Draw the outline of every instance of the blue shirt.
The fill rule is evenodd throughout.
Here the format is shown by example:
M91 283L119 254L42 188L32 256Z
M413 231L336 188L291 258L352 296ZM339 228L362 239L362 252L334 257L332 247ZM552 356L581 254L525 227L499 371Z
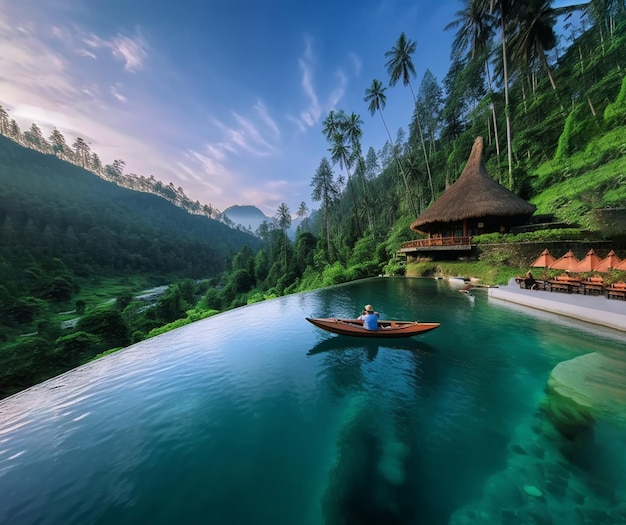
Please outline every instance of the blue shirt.
M364 327L368 330L377 330L378 328L378 314L374 313L368 313L361 316L364 322Z

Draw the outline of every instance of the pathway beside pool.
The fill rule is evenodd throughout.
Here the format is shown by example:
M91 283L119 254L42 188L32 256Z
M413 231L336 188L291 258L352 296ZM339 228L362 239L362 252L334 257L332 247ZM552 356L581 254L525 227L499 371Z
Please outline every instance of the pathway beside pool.
M523 289L512 279L507 286L488 288L488 296L494 298L561 315L604 326L626 332L626 301L611 299L601 296L590 296L586 295Z

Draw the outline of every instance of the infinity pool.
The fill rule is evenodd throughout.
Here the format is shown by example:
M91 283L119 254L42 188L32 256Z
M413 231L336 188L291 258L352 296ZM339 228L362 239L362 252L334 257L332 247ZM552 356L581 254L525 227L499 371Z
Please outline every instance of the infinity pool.
M539 408L550 372L558 363L592 352L609 350L626 358L625 335L545 314L493 304L480 290L468 297L446 281L402 278L379 278L256 304L210 318L138 344L0 401L0 524L274 524L523 524L626 523L626 435L608 421L597 425L592 435L576 441L565 439L549 423ZM304 321L306 316L356 317L365 303L372 303L382 317L441 322L441 328L413 339L376 342L327 334Z

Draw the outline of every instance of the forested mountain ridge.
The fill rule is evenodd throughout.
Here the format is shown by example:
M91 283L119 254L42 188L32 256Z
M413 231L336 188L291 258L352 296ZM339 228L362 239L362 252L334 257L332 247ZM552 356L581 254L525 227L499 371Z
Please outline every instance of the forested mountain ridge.
M89 171L103 179L122 187L159 196L192 214L205 216L210 218L219 219L221 212L209 204L202 204L198 201L192 201L185 193L182 187L176 188L173 183L165 184L152 175L148 177L131 173L124 173L125 161L118 158L108 165L103 165L97 153L90 150L89 144L82 137L77 137L70 148L63 134L56 127L46 140L38 124L34 122L28 130L22 132L16 121L12 119L6 109L0 104L0 135L5 136L21 145L47 155L54 155L60 159Z
M134 283L167 284L188 279L218 280L229 267L231 259L244 247L252 253L260 249L261 241L248 233L232 229L220 222L200 215L193 215L158 196L124 188L52 155L43 154L0 136L0 328L0 393L8 393L76 365L83 359L112 347L128 345L135 338L141 338L151 329L178 318L194 302L191 284L173 288L161 305L141 318L141 325L122 322L122 312L130 302ZM79 293L82 289L107 279L125 283L123 295L115 304L117 311L98 311L105 300ZM74 316L88 314L74 333L61 330L59 312L75 311ZM126 311L126 319L140 320L137 313L145 304Z
M147 274L174 277L201 278L215 277L225 270L228 260L245 245L257 250L261 241L247 233L234 230L219 222L202 216L192 215L157 196L126 189L106 181L87 171L56 158L23 147L4 137L0 137L0 264L3 280L0 290L4 319L10 322L14 299L28 295L45 299L69 300L75 277L114 274Z

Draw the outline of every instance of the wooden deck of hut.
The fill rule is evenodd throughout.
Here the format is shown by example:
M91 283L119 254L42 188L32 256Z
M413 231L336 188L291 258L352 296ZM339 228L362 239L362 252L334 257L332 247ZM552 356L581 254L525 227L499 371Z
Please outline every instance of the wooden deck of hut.
M455 237L456 236L446 237L438 237L436 236L423 239L417 239L403 243L399 251L401 253L409 253L417 250L424 249L438 251L452 250L459 251L467 251L472 249L471 237L467 236Z

